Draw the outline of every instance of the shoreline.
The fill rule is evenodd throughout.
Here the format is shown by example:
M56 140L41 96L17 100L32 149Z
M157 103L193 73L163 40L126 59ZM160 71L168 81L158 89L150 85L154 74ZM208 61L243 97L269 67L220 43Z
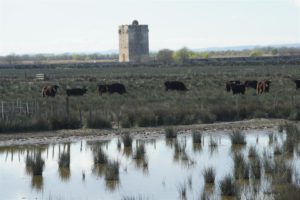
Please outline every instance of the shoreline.
M47 131L41 132L34 132L16 133L0 134L0 147L11 146L33 145L50 144L55 143L74 142L82 140L86 140L90 141L95 140L108 140L121 134L125 132L129 132L138 138L145 139L154 139L163 136L164 130L167 126L162 126L158 127L148 127L126 128L100 129L86 129L86 128L70 130ZM203 131L223 131L228 132L233 129L249 130L250 129L263 129L272 128L285 123L289 120L281 119L267 119L261 118L259 119L253 119L240 121L228 122L221 122L210 124L177 125L172 126L180 133L183 133L195 129Z

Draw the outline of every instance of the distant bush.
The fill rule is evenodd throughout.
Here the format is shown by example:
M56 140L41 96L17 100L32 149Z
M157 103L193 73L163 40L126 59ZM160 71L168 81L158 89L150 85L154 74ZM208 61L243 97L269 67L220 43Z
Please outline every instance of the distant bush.
M53 130L68 129L77 129L82 127L80 120L75 117L72 116L68 117L60 117L56 116L56 117L53 116L50 120L51 127Z
M93 116L95 117L88 118L86 124L87 128L100 128L98 129L105 128L112 128L112 126L111 122L104 118L99 116Z

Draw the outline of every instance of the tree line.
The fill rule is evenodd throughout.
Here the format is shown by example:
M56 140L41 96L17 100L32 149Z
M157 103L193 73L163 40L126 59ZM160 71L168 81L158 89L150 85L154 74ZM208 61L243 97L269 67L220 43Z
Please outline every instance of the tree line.
M190 59L197 59L201 58L206 59L206 58L229 57L250 57L271 56L291 56L300 55L300 48L285 48L287 47L277 48L267 47L261 48L257 48L250 50L249 49L237 51L237 50L215 51L205 51L201 52L197 51L193 51L185 47L175 51L168 49L163 49L159 51L156 55L156 60L160 62L166 63L170 63L175 62L183 63L189 60Z
M211 51L194 51L185 47L175 51L170 49L162 49L157 52L150 52L150 60L159 62L164 63L183 63L191 59L203 58L230 57L249 57L272 56L291 56L300 55L300 48L296 48L280 47L281 48L268 47L240 50ZM80 53L50 54L46 54L18 55L13 53L6 56L0 56L0 64L20 64L24 62L29 61L35 64L54 61L73 61L77 62L84 61L91 62L89 61L104 60L118 60L118 54L106 54L96 53L90 54Z

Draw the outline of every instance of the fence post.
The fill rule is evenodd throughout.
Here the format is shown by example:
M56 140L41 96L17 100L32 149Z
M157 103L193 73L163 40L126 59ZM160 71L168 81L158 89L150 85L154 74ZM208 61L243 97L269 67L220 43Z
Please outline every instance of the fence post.
M66 97L66 109L67 117L69 117L69 99L67 95Z
M1 115L3 121L4 119L4 102L2 100L1 105Z
M29 115L29 106L27 101L26 104L26 115Z

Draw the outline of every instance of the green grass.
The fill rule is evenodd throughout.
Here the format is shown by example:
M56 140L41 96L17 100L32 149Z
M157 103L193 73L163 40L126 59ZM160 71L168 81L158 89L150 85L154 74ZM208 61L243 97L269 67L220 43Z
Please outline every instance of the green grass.
M215 169L211 167L207 168L206 168L203 173L204 178L205 182L206 183L213 184L215 182L215 178L216 174Z
M169 127L165 129L165 137L168 139L172 139L177 137L177 132L173 127Z
M230 140L231 138L232 145L244 145L246 144L245 135L243 135L241 131L238 130L234 130L230 135Z
M195 129L192 133L192 140L194 144L201 144L202 140L202 134L200 132L196 132Z
M110 181L115 181L119 180L119 163L116 161L109 161L107 164L105 174L105 180Z
M227 175L220 181L219 186L221 191L221 195L228 196L232 196L236 195L237 191L237 188L234 181L233 177L231 175Z
M4 118L0 117L0 132L4 133L11 132L17 132L21 130L33 131L55 129L72 129L84 127L107 128L116 123L119 127L131 127L166 126L229 121L257 118L280 118L297 120L300 113L300 93L296 92L294 83L290 79L300 77L300 68L295 65L255 66L166 66L157 67L137 66L128 66L76 68L63 68L57 64L56 68L30 69L0 69L1 86L0 87L6 112ZM230 93L225 92L225 81L236 79L243 81L254 79L258 80L267 79L272 79L272 85L269 93L257 96L252 88L247 90L245 95L234 96ZM119 82L125 85L127 93L123 95L116 94L99 96L97 92L97 84L101 79L108 83ZM164 81L174 79L182 81L190 89L184 93L164 91ZM67 108L65 89L69 87L76 87L85 86L89 89L84 97L70 97ZM41 98L41 88L48 83L60 85L56 98ZM44 73L51 79L46 82L32 82L36 73ZM71 119L67 119L67 109ZM22 124L21 122L24 118L28 119ZM101 116L99 120L95 116ZM26 72L26 79L23 77ZM89 117L92 111L92 118Z
M42 176L43 171L45 162L44 161L42 157L41 158L41 153L39 152L37 153L33 156L27 156L26 159L26 167L31 169L33 175L36 176Z
M139 144L135 151L134 156L133 154L133 159L139 159L139 160L143 159L146 152L145 150L145 146L142 142L141 144Z
M132 143L133 139L131 135L129 133L125 133L122 135L122 140L125 148L126 147L130 147L131 148L132 147Z
M104 152L101 147L99 148L97 148L94 153L94 164L107 164L108 160L107 156Z

